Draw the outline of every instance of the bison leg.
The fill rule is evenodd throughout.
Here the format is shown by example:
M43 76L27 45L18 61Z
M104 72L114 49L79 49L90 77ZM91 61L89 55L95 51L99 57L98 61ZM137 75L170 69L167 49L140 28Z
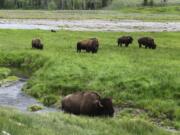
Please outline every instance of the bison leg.
M125 47L128 47L129 44L125 44Z
M140 49L142 47L140 43L139 46Z
M90 53L88 52L92 51L88 48L86 50L86 52Z
M77 53L80 53L81 51L81 49L77 48Z
M148 46L146 44L145 48L146 50Z

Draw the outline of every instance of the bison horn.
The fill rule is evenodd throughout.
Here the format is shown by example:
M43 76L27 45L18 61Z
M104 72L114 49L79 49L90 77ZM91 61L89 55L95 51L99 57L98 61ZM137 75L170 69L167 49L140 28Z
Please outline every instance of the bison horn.
M99 100L96 100L95 103L97 106L102 107L103 107L103 106Z

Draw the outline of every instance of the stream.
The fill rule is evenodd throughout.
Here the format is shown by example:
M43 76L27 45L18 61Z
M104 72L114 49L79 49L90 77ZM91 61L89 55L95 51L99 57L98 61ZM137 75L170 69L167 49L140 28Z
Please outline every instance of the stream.
M180 31L180 22L146 22L138 20L89 20L57 20L37 19L0 19L0 29L36 29L49 30L53 29L60 30L81 31L101 31L128 32L154 32L173 31Z
M32 105L36 105L44 107L43 108L43 109L36 112L54 112L59 110L53 108L49 108L44 106L35 99L27 95L22 91L21 90L24 85L25 85L26 81L22 80L20 80L16 82L8 85L4 85L0 87L0 106L9 107L11 107L19 110L24 112L28 111L28 107Z
M42 106L43 108L42 110L36 111L36 113L51 112L57 112L61 110L56 110L58 109L43 106L43 104L39 102L35 99L33 97L29 96L26 94L21 90L26 83L26 81L22 80L20 80L16 82L9 85L4 85L0 87L0 107L9 107L20 110L20 111L25 112L29 112L28 109L29 106L34 105ZM160 125L157 123L156 123L159 127L167 131L171 132L178 133L178 131L172 128L167 127L165 128ZM116 112L120 111L119 110L119 108L115 108ZM139 110L137 111L141 111L143 110Z

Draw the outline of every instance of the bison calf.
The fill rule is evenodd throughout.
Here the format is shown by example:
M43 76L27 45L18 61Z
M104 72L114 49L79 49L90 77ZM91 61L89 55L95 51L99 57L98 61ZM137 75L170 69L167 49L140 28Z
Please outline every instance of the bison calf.
M62 105L62 110L64 110L66 112L78 115L83 114L83 115L96 116L104 115L105 116L113 116L114 112L113 103L112 105L112 100L108 98L103 98L102 100L98 93L92 92L76 92L78 93L71 94L64 97L61 103Z
M146 47L144 48L156 49L156 45L153 38L147 37L143 37L138 39L139 48L143 47L142 46L142 45Z
M39 49L43 50L41 49L43 49L43 44L42 44L40 39L33 39L32 42L32 48Z
M84 40L77 43L77 52L81 52L81 50L86 50L86 52L98 53L97 52L99 47L99 43L98 39L94 38L89 38L91 39Z
M131 44L133 42L133 38L130 36L123 36L119 38L118 37L117 43L118 41L118 46L121 46L121 48L124 43L126 47L128 47L130 43Z

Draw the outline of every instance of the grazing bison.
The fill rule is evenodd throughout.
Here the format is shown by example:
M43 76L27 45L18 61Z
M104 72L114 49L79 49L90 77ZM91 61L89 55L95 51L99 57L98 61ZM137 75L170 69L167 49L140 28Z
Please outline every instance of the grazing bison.
M42 44L40 39L33 39L32 42L32 48L41 49L43 49L43 44Z
M118 37L117 43L118 41L118 46L121 46L121 48L124 43L126 47L128 47L130 43L131 44L133 42L133 38L130 36L123 36L119 38Z
M141 46L143 45L146 47L144 48L156 49L156 45L154 41L155 40L149 37L143 37L139 39L138 38L139 48L143 47Z
M81 50L86 50L86 52L98 53L97 52L99 47L99 43L98 39L94 38L89 38L91 39L84 40L77 43L77 52L81 52Z
M51 33L52 32L56 33L57 31L53 29L51 29Z
M93 92L76 92L78 93L71 94L63 98L62 103L61 101L62 106L62 110L64 110L66 112L78 115L83 114L83 115L96 116L104 115L105 116L113 116L114 112L113 103L112 105L112 100L109 98L105 98L101 99L101 98L97 93Z

